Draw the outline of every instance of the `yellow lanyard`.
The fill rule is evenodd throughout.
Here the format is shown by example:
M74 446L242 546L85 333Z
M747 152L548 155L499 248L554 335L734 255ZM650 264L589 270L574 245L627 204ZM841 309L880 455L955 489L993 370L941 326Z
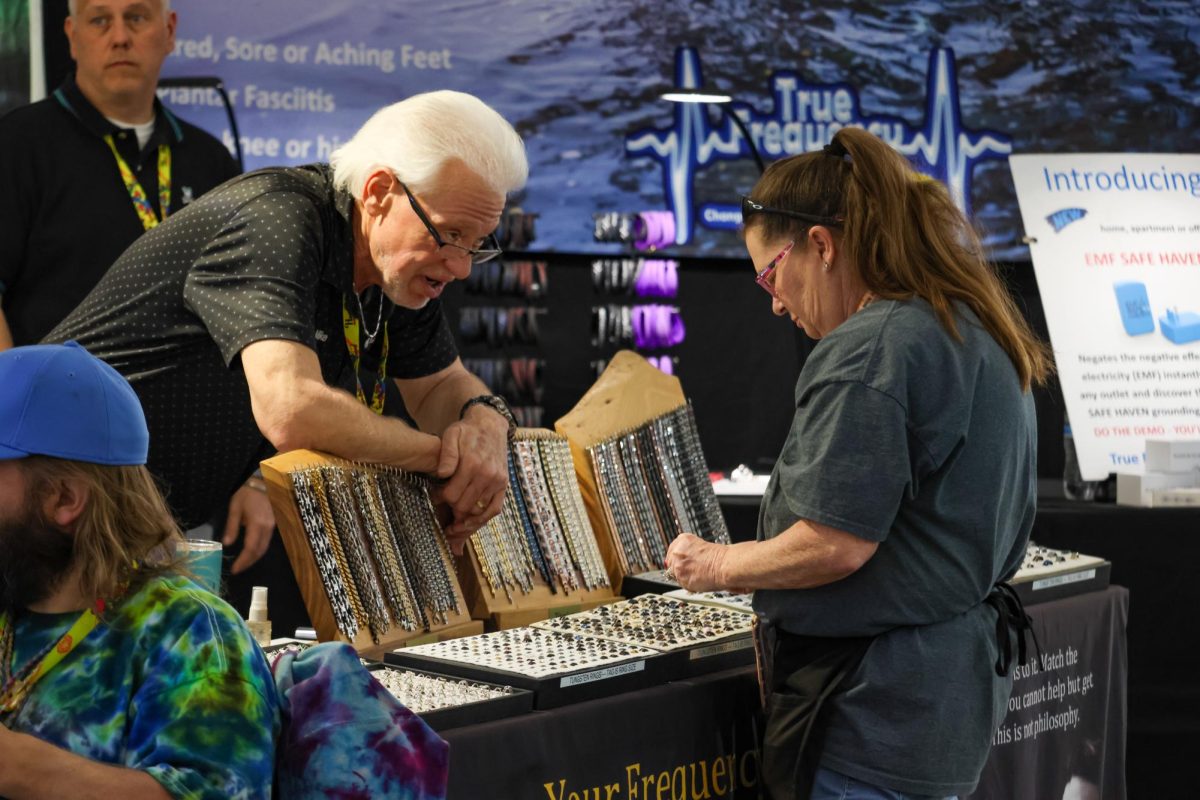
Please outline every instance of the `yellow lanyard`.
M99 614L103 612L104 605L102 600L97 600L95 606L84 611L71 627L54 645L43 652L40 657L11 675L0 689L0 714L9 714L19 709L37 681L61 662L100 623ZM15 621L9 619L7 614L0 614L0 641L15 643ZM1 649L5 658L12 658L11 645Z
M117 149L112 135L108 134L104 138L115 158L120 173L133 204L135 210L144 227L148 231L157 226L168 214L171 190L171 155L169 146L165 144L159 145L157 167L160 216L157 216L144 190Z
M383 343L378 375L373 390L371 402L367 403L359 372L361 358L360 333L360 322L350 311L344 296L343 298L343 315L344 337L348 351L351 356L356 385L356 396L359 401L370 408L375 414L382 414L386 395L386 368L389 346L387 326L385 321L383 327Z

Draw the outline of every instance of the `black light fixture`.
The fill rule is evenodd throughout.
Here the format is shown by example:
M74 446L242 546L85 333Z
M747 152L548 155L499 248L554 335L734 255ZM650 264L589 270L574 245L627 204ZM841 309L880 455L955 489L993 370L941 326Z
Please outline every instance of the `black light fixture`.
M672 102L681 103L710 104L718 106L725 116L733 122L743 137L758 167L760 174L765 170L764 162L743 120L732 110L731 106L733 99L730 95L703 91L704 90L675 88L670 91L661 93L660 99Z
M240 172L245 172L244 161L239 131L233 107L222 80L216 77L204 76L182 76L178 77L166 77L160 78L157 84L157 88L206 88L215 90L218 94L222 101L230 127L235 149L235 156Z

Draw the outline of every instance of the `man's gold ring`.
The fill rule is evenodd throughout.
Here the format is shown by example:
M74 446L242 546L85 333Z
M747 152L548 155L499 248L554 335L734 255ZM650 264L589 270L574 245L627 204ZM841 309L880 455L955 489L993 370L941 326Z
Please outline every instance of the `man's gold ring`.
M487 508L487 504L481 500L477 500L475 505L478 509L483 510Z

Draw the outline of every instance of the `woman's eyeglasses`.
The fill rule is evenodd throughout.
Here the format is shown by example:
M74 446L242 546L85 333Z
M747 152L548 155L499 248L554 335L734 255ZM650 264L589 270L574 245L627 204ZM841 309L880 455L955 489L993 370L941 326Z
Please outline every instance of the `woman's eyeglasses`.
M777 208L764 205L746 196L741 196L742 225L744 226L750 218L758 214L775 214L797 219L814 224L819 224L829 226L841 226L844 222L844 217L840 216L830 217Z
M795 240L789 242L785 248L761 270L756 272L755 281L774 298L778 298L774 289L773 282L773 274L778 265L787 257L795 245Z

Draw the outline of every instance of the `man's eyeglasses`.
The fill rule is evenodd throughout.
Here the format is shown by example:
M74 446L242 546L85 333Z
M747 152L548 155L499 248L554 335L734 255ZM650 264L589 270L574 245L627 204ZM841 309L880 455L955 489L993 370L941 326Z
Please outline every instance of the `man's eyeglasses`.
M829 226L841 226L845 218L840 216L830 217L817 215L766 206L746 196L741 196L741 203L742 221L743 227L754 215L767 213L785 216L811 223Z
M778 265L787 257L795 245L795 240L789 242L783 250L761 270L757 271L755 281L774 298L778 297L774 289L773 282L773 274Z
M477 248L470 248L454 242L445 240L434 227L427 215L407 186L402 182L397 180L407 197L412 208L442 251L452 247L455 252L467 253L473 265L489 261L499 256L503 252L494 236L490 234L481 242L482 246Z

